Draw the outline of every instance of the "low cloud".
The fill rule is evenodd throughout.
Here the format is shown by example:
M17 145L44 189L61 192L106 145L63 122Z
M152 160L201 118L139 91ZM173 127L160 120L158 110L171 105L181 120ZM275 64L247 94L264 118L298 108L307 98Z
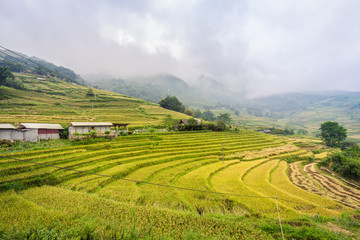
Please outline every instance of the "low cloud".
M231 88L244 91L251 97L290 91L323 90L360 90L359 74L360 52L360 27L356 23L360 21L360 15L356 12L360 5L356 0L334 1L288 1L284 0L240 1L195 0L191 1L147 1L143 0L127 1L80 1L61 0L54 1L36 0L10 1L0 0L0 29L2 33L1 45L28 55L37 56L72 69L84 76L92 74L116 77L125 77L131 75L146 75L166 72L177 76L190 83L203 75L216 79Z

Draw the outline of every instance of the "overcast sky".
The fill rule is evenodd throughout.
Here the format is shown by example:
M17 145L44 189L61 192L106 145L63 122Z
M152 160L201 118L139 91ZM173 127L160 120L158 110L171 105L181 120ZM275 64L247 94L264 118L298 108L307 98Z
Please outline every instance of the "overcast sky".
M125 77L131 75L148 75L163 72L175 75L190 83L194 82L202 75L214 78L234 89L245 89L250 97L290 91L348 90L360 91L360 1L356 0L190 0L101 0L0 0L0 45L25 54L38 57L69 68L84 77L93 74L102 74L113 77Z

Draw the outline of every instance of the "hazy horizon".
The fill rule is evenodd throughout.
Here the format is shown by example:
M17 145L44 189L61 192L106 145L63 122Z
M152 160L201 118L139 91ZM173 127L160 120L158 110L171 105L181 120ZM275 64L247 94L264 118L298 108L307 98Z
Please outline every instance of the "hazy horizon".
M191 85L201 76L212 78L232 89L246 92L248 97L264 96L278 93L333 90L360 91L360 82L358 78L360 71L360 27L356 24L360 19L358 12L360 2L352 0L338 1L287 1L283 0L239 1L172 0L166 1L113 1L27 0L12 1L0 0L0 29L3 34L0 45L30 56L35 56L71 69L85 78L96 75L111 78L126 78L130 76L146 76L161 73L167 73L178 77Z

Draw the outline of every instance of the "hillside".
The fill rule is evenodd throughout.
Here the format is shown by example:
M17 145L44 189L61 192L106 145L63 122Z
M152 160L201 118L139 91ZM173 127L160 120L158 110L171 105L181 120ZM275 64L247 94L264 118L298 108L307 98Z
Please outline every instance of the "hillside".
M126 79L113 79L89 80L92 84L106 90L124 94L138 98L144 99L156 103L167 95L176 96L188 107L193 108L202 108L211 106L224 105L224 104L231 105L240 104L243 100L244 95L231 91L214 79L203 77L199 77L191 86L181 79L171 75L163 73L151 76L134 77L130 77Z
M73 121L106 121L122 123L128 123L132 126L156 125L161 124L163 119L167 114L171 114L175 118L187 118L189 116L162 108L158 105L147 101L119 94L87 87L63 81L56 78L48 77L46 78L31 74L19 74L15 73L16 78L24 83L25 89L21 90L0 86L0 122L4 123L27 122L48 122L68 124ZM87 95L89 89L92 89L93 94Z
M303 94L299 93L285 94L256 99L249 103L248 112L252 113L264 118L270 119L278 123L293 125L307 129L310 133L314 133L318 132L320 124L326 121L336 121L348 129L348 135L350 139L360 140L360 93L354 92L323 92L319 93L311 93Z
M154 76L144 77L136 77L125 79L104 79L100 81L92 80L91 83L103 89L128 95L139 98L145 99L156 103L167 95L175 95L188 107L194 109L210 109L216 113L229 113L232 115L233 123L254 129L265 127L290 128L297 130L303 129L307 131L312 135L317 135L320 124L326 121L337 121L348 129L349 137L354 140L360 140L360 109L359 105L360 101L360 93L340 91L300 93L288 93L253 99L245 99L245 92L232 92L223 85L214 79L202 76L197 79L191 86L181 79L167 74L159 74ZM239 111L240 116L234 115L235 111Z
M39 58L34 56L30 57L24 54L12 51L12 50L2 47L0 47L0 66L9 67L10 71L19 73L22 72L28 72L43 75L51 76L59 78L65 81L74 83L82 85L86 85L85 81L80 75L76 74L73 70L66 68L62 66L58 66L45 60Z

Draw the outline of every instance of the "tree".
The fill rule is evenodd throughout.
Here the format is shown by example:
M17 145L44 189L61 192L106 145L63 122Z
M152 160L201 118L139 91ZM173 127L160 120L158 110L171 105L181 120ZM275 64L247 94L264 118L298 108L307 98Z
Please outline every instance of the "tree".
M190 109L186 109L184 113L190 116L194 117L194 112Z
M224 114L220 114L217 118L218 121L221 121L227 124L231 124L232 119L231 118L230 114L228 113L222 113Z
M197 118L202 118L202 114L200 110L199 111L198 109L194 111L194 117Z
M9 67L0 67L0 85L11 87L11 88L24 89L24 85L20 80L16 79L15 78L15 77L10 70Z
M86 94L87 97L94 97L95 95L95 94L92 88L89 88Z
M226 129L226 125L223 121L219 120L220 121L217 121L216 127L216 131L225 131Z
M338 122L334 122L329 121L322 123L320 129L321 133L320 134L321 138L325 143L327 146L332 147L336 147L340 146L343 141L347 138L347 131L344 127L339 125Z
M308 131L303 129L299 129L297 133L297 134L302 135L307 135L308 133Z
M176 96L170 96L168 95L165 99L161 99L159 102L160 106L167 109L183 113L185 110L185 108L183 104L178 100Z
M207 110L202 113L202 118L207 121L215 121L215 117L213 113L209 110Z
M167 114L163 120L164 125L165 125L167 130L169 131L174 130L175 125L178 123L178 120L175 119L171 116L173 115Z
M9 69L9 67L0 67L0 85L7 85L7 81L11 81L15 79L14 75L12 73Z
M240 113L239 110L235 110L234 113L236 116L239 116Z

